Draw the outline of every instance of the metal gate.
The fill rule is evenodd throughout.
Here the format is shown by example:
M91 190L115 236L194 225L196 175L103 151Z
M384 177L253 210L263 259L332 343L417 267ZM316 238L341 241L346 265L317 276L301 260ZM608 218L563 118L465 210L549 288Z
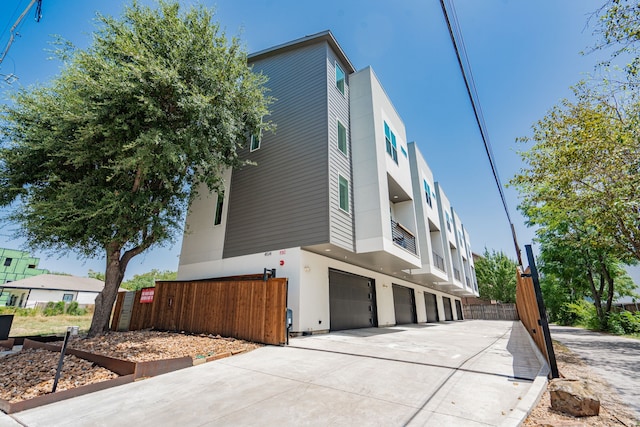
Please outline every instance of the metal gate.
M439 322L439 316L437 306L437 296L428 292L424 292L424 297L425 301L427 322L432 323Z
M395 318L396 316L396 324L408 324L417 322L416 315L414 289L394 284L392 286L393 291Z
M329 276L330 318L330 330L339 330L372 327L377 327L377 322L375 292L375 283L373 279L344 272L330 269Z
M447 297L443 297L443 301L445 316L445 320L447 321L451 321L453 320L453 316L451 303L451 299Z

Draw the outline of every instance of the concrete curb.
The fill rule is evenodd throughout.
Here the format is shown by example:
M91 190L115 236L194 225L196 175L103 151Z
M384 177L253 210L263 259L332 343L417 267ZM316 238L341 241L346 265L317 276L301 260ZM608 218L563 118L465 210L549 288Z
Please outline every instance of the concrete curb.
M520 426L538 403L546 390L548 382L548 377L550 370L544 355L540 351L531 337L520 321L513 327L520 329L527 337L532 350L541 364L541 367L526 395L521 400L517 406L500 426L507 427L513 426L515 427Z

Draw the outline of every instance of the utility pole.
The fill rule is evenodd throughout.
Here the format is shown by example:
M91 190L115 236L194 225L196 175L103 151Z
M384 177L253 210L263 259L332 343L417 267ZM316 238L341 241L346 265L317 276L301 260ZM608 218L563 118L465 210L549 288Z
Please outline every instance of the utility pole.
M36 17L35 15L36 22L39 22L42 16L42 0L31 0L29 4L18 18L10 30L10 35L9 40L0 58L0 65L1 65L14 41L15 37L19 34L15 31L31 8L37 3L36 12Z

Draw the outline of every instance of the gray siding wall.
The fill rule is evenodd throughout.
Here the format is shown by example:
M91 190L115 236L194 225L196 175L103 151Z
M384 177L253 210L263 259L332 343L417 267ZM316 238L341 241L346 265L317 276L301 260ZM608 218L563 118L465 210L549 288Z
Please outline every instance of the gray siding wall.
M259 150L250 153L248 147L240 153L241 157L257 162L257 166L249 166L233 171L230 188L228 217L223 258L285 248L325 243L329 241L329 195L327 131L328 127L327 94L327 43L320 43L263 59L252 64L255 72L262 72L269 77L270 95L277 99L270 107L272 115L266 118L277 125L276 133L264 133Z
M354 228L353 180L351 162L351 149L349 101L349 76L346 76L344 96L337 88L335 82L335 64L338 59L327 44L327 58L326 62L327 72L327 84L328 90L327 94L329 123L328 129L329 151L329 174L330 236L331 243L351 251L355 251ZM349 180L349 212L342 211L339 206L339 174ZM346 157L338 148L338 120L346 127L347 135L347 153ZM342 70L346 70L345 66L341 64Z

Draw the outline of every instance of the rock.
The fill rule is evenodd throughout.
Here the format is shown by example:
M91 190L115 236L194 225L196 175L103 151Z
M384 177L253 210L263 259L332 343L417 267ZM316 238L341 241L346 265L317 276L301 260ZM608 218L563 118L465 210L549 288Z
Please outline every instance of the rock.
M595 416L599 415L600 405L600 401L589 387L588 383L582 380L562 379L554 379L550 381L549 388L551 404L552 409L576 417Z

